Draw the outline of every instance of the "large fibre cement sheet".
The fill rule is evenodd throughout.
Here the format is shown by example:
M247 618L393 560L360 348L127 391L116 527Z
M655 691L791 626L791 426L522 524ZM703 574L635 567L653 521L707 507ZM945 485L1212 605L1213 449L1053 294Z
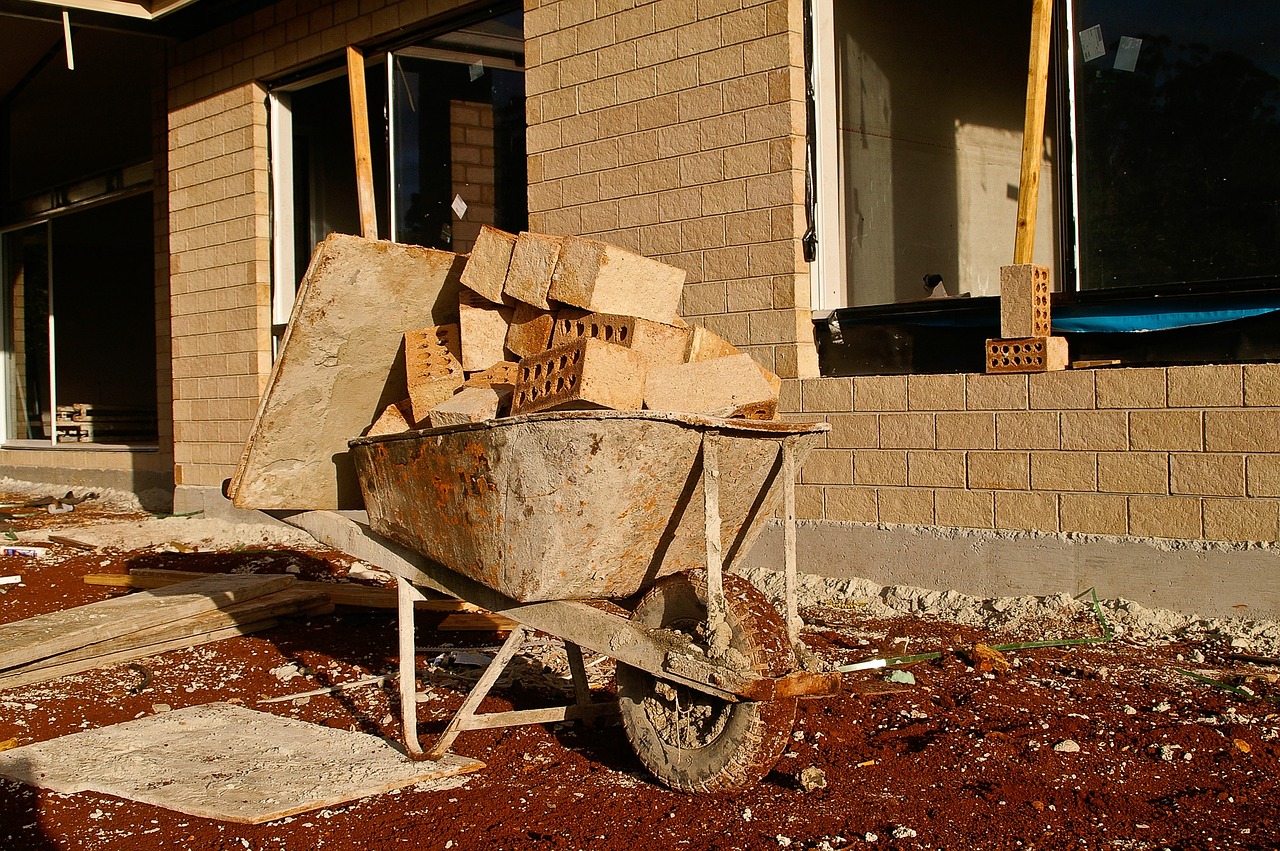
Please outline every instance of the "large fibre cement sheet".
M194 816L252 825L319 808L338 805L413 784L430 783L484 768L481 762L451 754L438 761L412 761L382 739L366 734L336 730L223 703L214 703L174 711L30 745L0 753L0 775L62 794L90 791L153 805Z
M236 507L250 509L359 509L362 505L358 484L346 441L362 434L384 407L407 397L402 340L405 330L457 322L459 277L466 258L450 252L333 233L318 246L303 281L254 424L228 493Z

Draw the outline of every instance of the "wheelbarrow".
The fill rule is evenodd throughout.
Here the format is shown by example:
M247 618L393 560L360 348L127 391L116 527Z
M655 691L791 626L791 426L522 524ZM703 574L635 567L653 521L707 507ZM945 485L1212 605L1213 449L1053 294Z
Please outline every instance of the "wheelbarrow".
M322 540L398 575L400 695L406 748L414 758L441 758L462 731L620 715L627 739L646 768L672 789L724 793L754 784L772 768L789 742L798 698L830 695L839 689L839 674L805 671L798 662L800 620L797 613L794 490L796 466L830 426L653 412L577 411L518 416L481 423L351 440L350 445L368 514L368 526L330 512L308 512L289 519ZM434 745L424 750L417 733L413 605L424 589L445 594L513 619L517 624ZM577 702L564 707L477 714L478 706L516 653L530 628L561 638L565 645ZM783 502L786 602L781 614L750 582L727 572L755 543L780 494ZM583 665L582 648L617 659L617 701L592 701Z

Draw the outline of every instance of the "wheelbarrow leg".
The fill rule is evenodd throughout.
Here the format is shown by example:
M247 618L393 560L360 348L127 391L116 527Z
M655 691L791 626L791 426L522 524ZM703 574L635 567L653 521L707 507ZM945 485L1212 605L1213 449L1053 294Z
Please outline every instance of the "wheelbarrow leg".
M706 558L707 570L707 623L711 633L708 655L713 658L722 657L728 650L731 634L727 619L727 607L723 591L723 564L721 518L719 507L719 469L718 456L719 432L713 428L703 432L702 449Z
M450 722L435 744L426 754L428 758L435 760L442 758L457 737L463 730L470 729L469 724L480 704L493 686L521 646L527 631L524 626L517 624L511 630L506 640L495 657L485 669L469 693L461 707Z
M797 589L796 528L795 493L795 464L796 452L794 439L786 438L782 443L784 490L784 561L786 620L787 631L790 642L794 647L799 640L802 623L798 614Z
M401 710L405 746L411 758L421 759L425 756L418 737L417 728L417 691L415 661L415 636L414 601L426 598L403 577L397 577L397 621L399 668L399 683Z
M582 651L578 644L565 640L564 645L575 694L575 702L580 707L585 707L591 703L590 687L586 674ZM594 721L590 716L582 719L584 727L594 727Z

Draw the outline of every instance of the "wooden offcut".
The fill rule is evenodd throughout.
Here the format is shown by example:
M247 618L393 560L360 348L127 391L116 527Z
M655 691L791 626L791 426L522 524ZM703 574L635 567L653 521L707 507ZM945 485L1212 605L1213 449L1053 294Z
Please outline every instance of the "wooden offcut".
M633 316L673 325L686 275L684 270L597 240L569 236L564 238L548 295L551 299L594 312Z
M516 243L517 236L488 225L483 224L461 275L461 283L491 302L502 302L503 287Z
M594 409L639 410L643 405L646 368L644 358L628 349L592 338L582 338L572 343L522 360L511 411L513 415L548 410Z
M554 271L561 252L562 237L525 232L521 232L518 236L502 290L506 295L529 305L548 311L552 306L548 298Z
M366 87L364 57L362 51L353 46L348 46L346 52L357 186L358 206L361 224L361 235L367 239L377 239L378 234Z
M1052 35L1052 0L1033 0L1028 78L1018 200L1017 224L1015 238L1014 264L1024 264L1032 262L1034 247L1040 178L1043 156L1045 111L1047 98L1050 44Z

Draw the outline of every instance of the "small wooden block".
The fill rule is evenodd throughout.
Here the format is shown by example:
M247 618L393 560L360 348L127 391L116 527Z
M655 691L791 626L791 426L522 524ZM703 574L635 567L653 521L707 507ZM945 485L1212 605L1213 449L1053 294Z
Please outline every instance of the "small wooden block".
M726 417L745 417L755 419L773 419L777 411L777 395L755 361L747 353L733 356L670 366L652 368L649 372L645 392L645 407L652 410L698 413Z
M505 342L514 309L489 301L465 289L459 292L459 320L461 344L461 361L463 369L468 373L483 370L505 359Z
M515 306L506 341L506 348L513 354L521 358L544 351L550 348L555 319L555 314L521 302Z
M1000 278L1001 332L1003 339L1014 339L1040 337L1046 338L1051 334L1049 272L1046 267L1033 264L1019 264L1001 267Z
M1064 337L991 338L986 341L986 373L1029 373L1062 370L1068 366L1068 348L1067 341Z
M464 387L460 392L431 410L429 414L431 428L437 428L484 421L498 417L503 406L509 402L513 391L508 384L496 386L478 386Z
M552 276L560 254L562 242L562 237L522 232L518 235L502 291L508 296L529 305L546 310L552 308L547 296L552 282Z
M562 311L557 314L551 344L554 348L584 337L591 337L632 349L646 359L650 366L682 363L687 345L688 330L636 317L597 313L582 314L578 311Z
M517 237L499 229L483 224L460 278L462 284L492 302L501 302L503 289Z
M646 368L644 359L632 350L591 338L582 338L568 345L525 358L521 362L511 410L513 415L550 410L594 409L639 410L643 405Z
M411 430L413 426L412 403L409 398L388 406L369 429L367 436L376 436L399 433Z
M686 274L683 270L603 242L572 236L564 238L548 295L550 299L595 312L635 316L670 325L674 323Z

